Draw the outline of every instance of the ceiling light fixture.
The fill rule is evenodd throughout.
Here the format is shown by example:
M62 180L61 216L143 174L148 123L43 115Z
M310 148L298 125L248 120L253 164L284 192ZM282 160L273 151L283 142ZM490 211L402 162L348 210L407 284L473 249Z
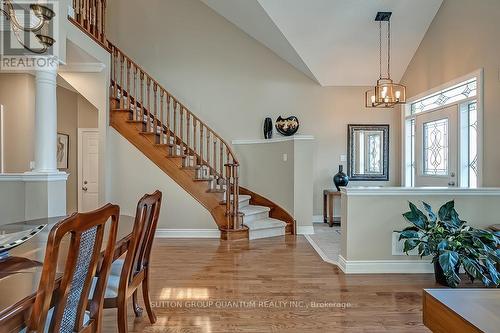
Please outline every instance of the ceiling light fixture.
M365 93L365 103L366 107L379 108L385 108L392 107L398 104L402 104L406 103L406 87L400 84L394 83L390 75L390 49L391 45L390 20L392 12L378 12L374 21L379 22L379 78L374 89L370 90ZM387 22L387 72L385 77L382 72L382 22Z
M30 4L30 14L31 12L40 20L33 26L24 27L17 19L14 6L10 0L2 0L4 8L0 8L0 11L5 15L7 20L10 21L10 25L19 43L26 49L34 53L41 54L46 52L48 48L52 46L55 42L53 38L42 33L42 30L46 25L55 15L54 11L46 6L39 4ZM38 41L42 46L42 48L34 49L25 44L24 40L20 37L21 32L29 32L34 33Z

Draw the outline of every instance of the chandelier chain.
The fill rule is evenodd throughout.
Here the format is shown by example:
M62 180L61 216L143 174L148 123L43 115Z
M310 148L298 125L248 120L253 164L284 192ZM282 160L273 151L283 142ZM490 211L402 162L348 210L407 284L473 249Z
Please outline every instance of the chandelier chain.
M391 37L390 30L391 32L390 25L390 19L388 22L388 30L387 34L388 38L388 51L387 49L388 55L387 72L387 76L390 80L390 70L391 52Z
M382 24L380 20L379 23L379 78L382 79Z

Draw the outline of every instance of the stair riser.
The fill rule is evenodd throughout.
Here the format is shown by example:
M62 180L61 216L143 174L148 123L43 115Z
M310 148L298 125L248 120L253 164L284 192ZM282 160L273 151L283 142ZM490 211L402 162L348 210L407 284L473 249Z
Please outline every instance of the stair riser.
M285 235L285 227L278 227L274 228L262 229L253 230L249 230L249 239L252 240L265 238L283 236Z
M241 209L250 205L250 199L246 199L248 200L239 201L239 209ZM224 194L224 199L222 202L221 200L221 205L225 205L225 193ZM231 203L232 205L232 200Z
M265 219L269 217L269 212L267 211L259 213L256 214L246 215L243 218L243 223L245 223L253 221Z

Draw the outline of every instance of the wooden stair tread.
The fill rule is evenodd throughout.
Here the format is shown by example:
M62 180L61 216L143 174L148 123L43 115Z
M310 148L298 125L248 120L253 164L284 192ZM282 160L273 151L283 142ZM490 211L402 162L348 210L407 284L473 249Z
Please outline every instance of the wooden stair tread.
M223 189L209 189L205 192L210 193L225 193L225 190Z
M212 181L215 179L211 178L193 178L193 181L197 182L208 181Z
M200 165L196 165L192 166L183 166L180 168L187 170L198 170L202 168L202 166Z
M172 154L168 154L163 157L169 158L182 159L183 157L183 155L176 155ZM179 169L182 169L182 166L180 166Z
M142 131L139 133L142 135L155 135L159 136L161 134L152 132L146 131L147 132Z

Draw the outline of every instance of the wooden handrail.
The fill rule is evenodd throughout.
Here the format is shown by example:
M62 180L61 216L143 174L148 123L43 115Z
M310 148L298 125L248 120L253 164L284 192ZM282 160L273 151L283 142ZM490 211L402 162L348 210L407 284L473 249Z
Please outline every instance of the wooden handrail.
M140 120L143 125L143 132L153 134L155 143L169 147L168 151L170 156L179 156L183 158L183 167L197 169L197 178L205 179L209 181L211 185L209 191L224 192L229 203L226 207L226 214L228 218L227 229L237 229L241 228L238 198L239 190L238 161L230 146L220 136L176 98L157 81L150 76L146 71L117 47L108 41L112 57L112 82L111 93L114 98L119 101L120 108L131 110L131 120Z
M236 162L238 163L236 157L231 148L224 139L220 136L211 128L205 123L201 119L191 112L189 110L186 106L177 99L157 81L149 75L147 73L143 68L130 58L119 48L113 44L108 40L107 43L111 50L116 50L120 54L125 57L125 59L131 62L132 66L136 68L141 72L148 77L152 84L155 84L172 100L173 104L177 104L181 108L187 111L192 119L196 119L201 124L218 139L229 149L230 153Z
M129 120L139 120L142 124L142 132L154 135L154 143L168 146L169 156L183 157L183 167L197 169L197 177L210 182L210 191L226 193L226 203L227 229L237 230L242 228L238 202L239 190L239 163L233 151L226 141L153 78L140 66L116 46L106 39L105 30L105 18L106 0L73 0L73 5L75 12L75 18L69 17L70 21L77 25L80 29L93 38L111 54L111 96L119 102L119 108L131 111Z

